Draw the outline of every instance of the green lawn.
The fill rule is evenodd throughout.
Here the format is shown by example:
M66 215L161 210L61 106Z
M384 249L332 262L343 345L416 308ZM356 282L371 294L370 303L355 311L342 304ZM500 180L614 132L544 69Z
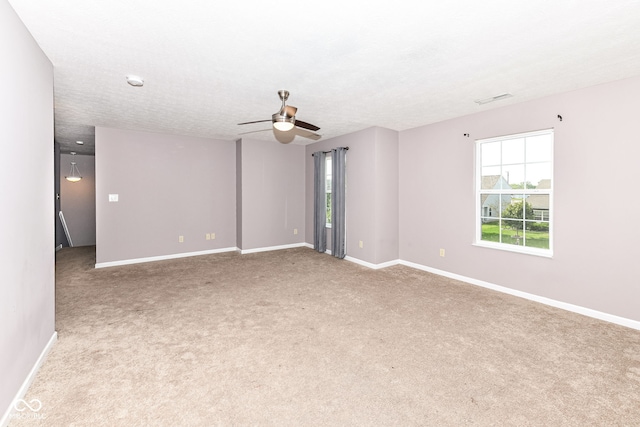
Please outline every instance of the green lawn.
M549 249L549 232L522 230L518 233L521 237L526 235L526 246L545 249ZM500 242L500 228L498 222L488 223L482 224L482 240L496 242ZM504 227L502 231L502 243L512 244L516 245L518 244L522 245L522 239L519 244L516 237L516 230L506 227Z

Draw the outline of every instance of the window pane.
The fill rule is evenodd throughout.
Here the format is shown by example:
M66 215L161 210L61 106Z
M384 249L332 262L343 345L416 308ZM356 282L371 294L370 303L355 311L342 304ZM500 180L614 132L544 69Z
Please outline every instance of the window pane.
M546 162L542 163L528 164L526 166L526 181L531 184L527 187L530 188L551 189L551 163Z
M326 193L326 221L329 225L331 222L331 193Z
M523 188L525 175L524 176L525 168L523 163L518 165L514 165L504 166L502 173L506 183L509 184L503 188L509 189L508 188L518 189Z
M527 202L531 208L532 214L532 219L536 221L549 221L550 196L546 194L534 194L527 197Z
M502 142L502 164L509 164L524 163L525 159L524 154L525 154L524 147L525 146L523 137L518 139L513 139L507 140Z
M481 240L488 241L496 242L500 243L500 221L497 219L490 219L486 220L481 220Z
M497 167L483 167L482 172L481 189L500 189L501 187L500 183L501 179L501 169L498 165Z
M513 194L506 194L502 196L503 200L502 211L502 218L506 220L509 219L514 219L521 220L525 219L525 212L526 210L531 218L533 214L529 204L524 201L526 196L519 194L511 193Z
M481 194L480 198L481 212L481 217L495 218L496 219L500 218L500 213L502 210L504 205L510 203L510 195L490 194Z
M523 229L524 221L508 220L504 220L501 225L502 243L514 245L523 245L524 238Z
M545 249L549 249L549 234L548 223L529 223L525 232L525 246L529 247Z
M501 163L500 154L500 141L495 142L481 144L481 166L500 165Z
M551 161L552 153L552 134L544 134L526 138L526 158L527 162L547 162Z
M325 163L325 181L326 203L326 223L331 225L331 202L332 180L332 161L330 156L327 156Z
M481 194L480 198L481 210L481 218L499 218L500 209L499 198L500 196L496 194Z

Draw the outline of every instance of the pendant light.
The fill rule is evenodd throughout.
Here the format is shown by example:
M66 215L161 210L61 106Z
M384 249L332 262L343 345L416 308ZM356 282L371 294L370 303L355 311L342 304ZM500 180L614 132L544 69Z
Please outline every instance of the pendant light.
M72 182L77 182L81 180L82 178L76 165L76 161L71 161L71 168L69 176L64 177L69 181ZM76 152L71 152L71 155L74 156L76 155Z

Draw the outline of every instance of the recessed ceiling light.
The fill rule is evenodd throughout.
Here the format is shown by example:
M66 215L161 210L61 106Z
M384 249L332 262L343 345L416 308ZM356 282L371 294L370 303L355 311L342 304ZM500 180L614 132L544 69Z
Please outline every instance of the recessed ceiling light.
M81 145L85 144L84 143L83 141L76 141L76 144Z
M144 81L141 77L134 75L127 75L126 78L129 85L136 87L140 87L144 85Z
M492 97L479 100L475 100L474 102L480 105L508 98L512 97L514 95L507 93L502 93L504 94L497 95Z

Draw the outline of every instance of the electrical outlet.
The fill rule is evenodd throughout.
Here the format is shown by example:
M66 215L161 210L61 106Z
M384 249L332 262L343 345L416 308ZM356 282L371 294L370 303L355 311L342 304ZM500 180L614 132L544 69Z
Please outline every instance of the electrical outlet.
M298 229L297 228L293 230L293 234L296 235L298 234Z
M211 240L214 240L216 237L215 233L211 233Z
M178 241L180 242L178 243L183 243L184 241L184 236L180 235Z
M363 248L363 242L361 239L359 242L359 248Z
M442 247L439 251L440 258L441 257L445 257L445 249L442 249Z
M211 235L210 233L206 233L206 240L211 240Z

